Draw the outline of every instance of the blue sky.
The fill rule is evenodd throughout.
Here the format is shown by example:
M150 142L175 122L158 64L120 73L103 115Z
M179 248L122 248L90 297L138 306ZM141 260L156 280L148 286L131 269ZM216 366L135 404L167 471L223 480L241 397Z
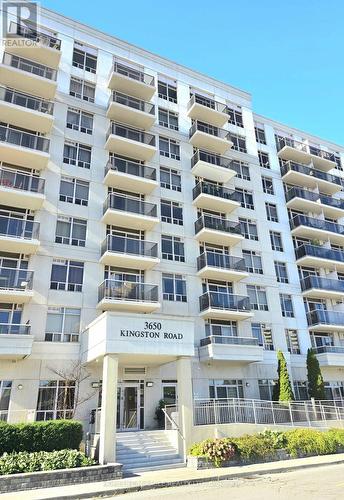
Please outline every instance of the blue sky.
M100 0L94 3L83 0L41 0L42 5L158 54L207 74L251 93L255 112L340 144L344 145L344 128L342 123L344 112L344 0L289 0L283 3L277 0L176 0L172 1L144 0Z

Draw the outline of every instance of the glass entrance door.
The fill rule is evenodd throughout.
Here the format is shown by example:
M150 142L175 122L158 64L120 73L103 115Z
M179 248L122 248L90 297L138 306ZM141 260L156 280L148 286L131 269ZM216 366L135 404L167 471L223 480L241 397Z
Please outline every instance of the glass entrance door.
M139 429L139 413L140 409L139 392L139 384L135 383L126 383L118 386L117 395L117 430L135 430Z

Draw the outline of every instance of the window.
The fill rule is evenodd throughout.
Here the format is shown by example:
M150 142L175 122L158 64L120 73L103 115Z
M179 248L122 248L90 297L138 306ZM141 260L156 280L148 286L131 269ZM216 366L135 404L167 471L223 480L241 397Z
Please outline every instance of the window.
M294 381L293 384L295 400L302 401L310 400L309 399L307 387L307 381Z
M159 137L159 147L160 155L174 159L179 160L180 160L180 146L178 142L178 141L169 138Z
M241 207L254 210L253 194L249 191L248 190L236 188L238 189L234 190L238 193L238 201L240 201L241 205Z
M244 236L247 239L251 240L258 241L258 235L257 226L256 222L249 219L241 218L239 218L241 232Z
M165 167L160 167L160 187L176 191L181 192L181 175L179 171Z
M58 217L56 227L55 242L69 245L85 247L86 238L87 222L86 220L70 217Z
M258 127L260 126L255 126L255 132L256 142L260 144L266 144L266 139L265 132L264 128Z
M253 285L247 285L247 291L250 301L251 306L254 310L267 311L269 310L267 302L267 300L265 288L259 286Z
M267 218L269 221L278 222L277 206L275 204L269 203L266 202L265 205L266 210Z
M67 120L66 127L75 130L91 135L93 130L93 115L85 112L78 109L72 108L68 108L67 115Z
M272 195L274 195L274 190L272 178L262 176L262 185L264 193Z
M185 262L184 244L180 237L165 235L161 235L161 246L162 258L168 260L172 260L180 262Z
M45 341L58 342L77 342L79 337L80 325L80 318L81 310L76 308L58 307L54 308L53 307L48 309L45 334Z
M244 398L243 381L234 379L232 380L227 379L221 380L216 379L214 380L209 380L209 397L213 399L225 399L240 398Z
M73 66L84 70L92 73L96 73L97 63L97 56L87 51L93 50L85 47L81 48L74 47L73 54L73 58L72 62Z
M294 354L300 354L300 350L298 336L297 330L294 330L288 329L286 330L285 331L286 339L288 350L289 353Z
M248 250L243 250L242 252L244 260L245 260L246 271L252 273L263 274L263 272L261 256L254 251Z
M282 313L283 318L284 317L294 317L294 315L292 299L291 295L287 294L280 294L280 301Z
M270 166L269 157L268 153L262 152L263 151L258 151L258 155L259 161L260 166L264 168L270 169Z
M59 199L64 202L73 203L77 205L88 206L89 190L89 182L78 179L65 177L62 177L60 184L60 194Z
M161 200L161 218L162 222L172 223L178 225L183 225L183 212L182 207L179 203L166 200Z
M168 274L162 273L163 296L163 300L172 301L187 302L186 287L186 282L182 275L176 274Z
M258 382L259 389L260 399L265 400L272 401L273 389L273 388L275 384L277 382L271 379L259 379Z
M158 97L165 100L175 103L177 103L177 86L170 83L166 83L160 80L158 80Z
M12 382L8 380L0 380L0 421L7 421L7 418L10 401Z
M83 279L84 269L84 263L82 262L69 260L55 259L53 261L51 274L50 285L50 289L81 292L82 290Z
M335 164L335 169L340 170L338 171L343 171L343 167L341 162L341 158L339 154L340 153L334 153L334 159L336 166Z
M220 337L229 337L238 336L238 330L236 321L212 320L205 324L205 331L207 337L211 336ZM216 343L221 343L219 338Z
M93 83L73 77L71 77L69 94L74 97L78 98L91 103L95 103L95 86Z
M177 401L177 381L175 380L162 380L162 398L164 401L166 405L175 405Z
M230 133L229 134L229 140L233 143L232 148L234 150L239 151L245 153L247 153L246 145L246 141L245 137L236 134Z
M242 112L239 110L230 108L227 106L228 121L229 123L243 128L244 127L243 123Z
M270 237L271 245L272 249L276 251L283 252L283 247L281 233L273 231L270 231Z
M250 172L248 164L240 161L232 160L231 167L232 169L236 171L236 176L239 178L250 181L251 180L250 176Z
M92 148L89 146L83 145L79 143L69 142L69 141L64 144L63 162L71 165L75 165L82 168L90 169L91 159L91 154Z
M268 350L273 351L274 349L271 328L269 328L263 323L253 323L251 324L252 336L258 340L258 345L263 346L265 350Z
M276 273L277 281L281 283L289 283L288 275L287 272L287 268L286 263L277 261L274 261L275 273Z
M167 128L178 131L179 128L178 123L178 114L171 111L160 108L158 110L158 117L159 125L160 125Z
M39 387L38 396L36 416L36 421L56 419L72 418L74 411L75 381L59 380L42 380Z

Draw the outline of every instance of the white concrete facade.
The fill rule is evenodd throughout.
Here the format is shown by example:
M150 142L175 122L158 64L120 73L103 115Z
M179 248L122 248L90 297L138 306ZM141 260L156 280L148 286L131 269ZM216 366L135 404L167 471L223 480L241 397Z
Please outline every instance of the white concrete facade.
M21 325L30 324L30 333L25 338L11 334L5 325L0 335L0 381L10 382L9 404L0 410L12 421L36 417L36 408L43 413L51 407L38 406L40 383L60 379L60 374L80 359L90 374L81 384L82 397L91 394L77 409L76 416L84 421L87 431L90 411L99 404L96 387L107 373L114 377L113 397L115 401L116 387L136 386L138 428L155 428L154 411L166 387L177 386L189 372L186 358L191 361L193 396L197 398L218 397L264 398L276 375L276 353L279 348L285 353L293 382L306 382L306 352L312 345L320 347L319 356L329 396L344 396L344 292L340 263L344 258L340 226L326 226L310 236L308 224L299 224L294 232L303 244L339 252L323 261L317 256L304 272L335 281L319 284L316 279L302 291L289 220L296 212L288 213L284 190L292 185L328 195L335 200L343 199L339 178L344 179L342 168L332 159L320 161L321 154L311 154L308 150L297 163L313 171L293 177L298 168L281 174L280 158L293 160L297 144L277 150L275 135L302 142L305 150L309 145L337 156L344 167L344 148L254 114L249 94L50 11L42 9L40 29L61 40L52 128L44 137L50 140L48 165L39 169L39 177L45 180L43 205L34 210L24 200L19 203L13 186L0 183L0 208L6 218L14 207L28 208L35 221L40 223L39 243L26 250L22 239L2 231L0 238L0 259L26 260L33 275L32 295L20 303ZM140 122L140 113L111 110L128 127L141 122L156 139L155 147L114 133L106 137L109 128L108 103L112 90L153 103L155 120L151 127L147 111ZM243 168L248 167L250 180L217 165L199 162L197 168L204 183L219 182L220 194L212 191L196 201L192 198L196 180L191 162L195 152L193 144L213 156L217 153L227 161L243 162ZM151 258L144 252L110 252L105 258L100 248L108 231L105 221L112 226L111 232L142 229L141 238L158 246L157 255ZM47 317L52 308L80 309L80 326L72 342L50 341L47 326ZM51 289L51 273L54 259L82 262L84 266L81 292ZM125 173L103 182L110 152L139 160L156 170L155 180L144 180ZM203 209L206 217L221 217L235 224L241 219L256 221L258 240L243 237L243 224L237 232L213 226L197 236L194 226ZM56 223L60 217L73 217L87 222L85 246L56 242ZM156 215L112 207L103 218L103 207L110 187L122 200L137 195L143 202L157 205ZM61 200L60 182L67 177L89 183L88 206ZM324 221L330 217L339 224L344 223L344 209L337 204L334 218L329 200L323 200L319 209L302 204L303 197L296 196L304 216ZM64 145L67 140L91 147L91 165L86 168L64 162ZM27 166L35 174L35 161L25 157L8 152L8 144L1 137L0 158L3 169ZM68 107L93 115L92 134L66 127ZM174 236L184 244L184 261L167 259L162 252L161 235ZM126 286L118 287L119 275L129 274L128 269L142 282L153 286L149 290L138 285L137 300L124 298ZM178 300L168 300L163 295L163 274L181 275L186 287L180 286ZM85 45L76 47L96 56L96 72L90 72L72 64L75 42ZM91 83L95 89L94 103L69 94L71 77ZM183 224L164 222L161 216L161 200L178 203L182 208ZM247 190L253 196L253 209L229 203L225 189ZM309 301L324 297L319 321L313 320L308 326L302 293L306 293ZM222 248L221 266L214 257L200 278L197 259L205 249L213 255L216 246ZM171 139L179 144L180 160L159 153L159 137ZM149 76L144 85L113 70L115 62ZM178 114L178 131L159 124L158 109ZM30 94L17 77L13 79L0 69L0 85ZM223 130L189 133L192 121L191 115ZM118 284L110 283L108 296L98 296L98 288L111 274L103 274L110 262ZM158 81L176 86L177 102L159 97ZM293 307L293 317L282 316L280 294L291 295ZM253 271L247 263L247 250L261 257L262 274ZM223 119L224 113L214 102L242 116L242 126ZM261 287L266 294L257 310L253 308L251 286ZM172 169L180 179L169 190L160 168ZM277 281L274 261L286 264L288 283ZM225 340L209 339L209 322L215 320ZM272 250L270 230L281 234L283 251ZM111 421L118 410L117 401L101 403ZM242 259L246 250L246 267L242 269L227 263L227 255ZM190 93L208 99L207 105L189 107ZM278 221L267 219L266 202L277 206ZM183 384L179 402L185 414L190 396ZM230 147L237 134L245 139L246 151ZM288 350L286 329L296 333L299 341ZM114 434L114 429L102 437L101 450L104 462L108 454L106 438ZM238 300L232 295L245 297L250 294L251 306L236 306ZM265 131L266 144L256 142L255 126ZM261 324L262 339L253 340L252 324ZM269 168L260 165L258 151L268 154ZM210 290L211 304L200 305L199 297ZM0 286L0 312L5 304L18 304L6 295L2 300ZM229 321L235 321L232 332L239 340L228 340ZM273 192L263 188L262 177L272 181ZM19 56L34 61L34 51L27 56L23 47ZM18 126L15 122L9 109L6 124ZM110 399L111 391L107 379L104 393ZM103 415L100 426L112 425ZM328 347L334 348L335 356L327 355ZM4 196L1 190L6 188L14 193ZM339 313L328 318L324 310ZM40 131L34 120L31 132ZM46 97L38 86L39 98ZM336 291L335 297L322 291ZM15 321L0 320L4 325Z

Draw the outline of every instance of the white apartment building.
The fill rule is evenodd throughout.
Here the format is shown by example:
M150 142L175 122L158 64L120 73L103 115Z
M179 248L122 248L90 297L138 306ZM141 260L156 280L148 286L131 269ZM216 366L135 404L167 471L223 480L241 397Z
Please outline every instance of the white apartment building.
M71 416L76 383L69 375L80 361L89 375L81 382L76 417L83 421L87 431L91 410L100 407L100 456L103 463L112 459L116 430L156 428L155 411L160 398L173 405L178 401L180 421L185 433L193 398L247 398L270 399L277 368L276 351L284 351L297 399L306 399L306 354L309 347L316 349L329 399L344 398L344 199L342 195L344 148L253 113L250 94L43 8L38 30L19 26L16 19L9 20L8 44L2 46L0 80L0 417L9 421L38 420ZM10 43L15 35L22 40L35 41L34 46Z

